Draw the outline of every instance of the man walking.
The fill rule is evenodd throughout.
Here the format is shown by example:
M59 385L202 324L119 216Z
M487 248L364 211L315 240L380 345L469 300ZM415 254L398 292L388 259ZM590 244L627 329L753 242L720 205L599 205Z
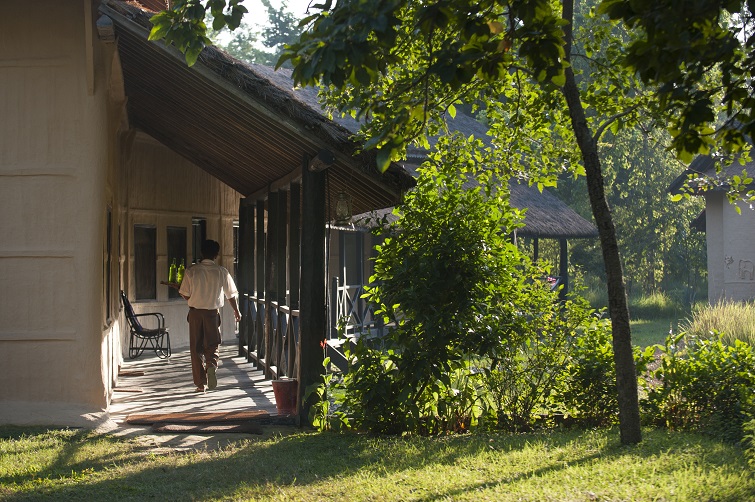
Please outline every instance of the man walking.
M228 299L234 311L237 323L241 318L236 299L238 292L232 277L224 267L217 265L214 261L220 253L220 244L213 240L204 240L201 250L203 259L186 270L179 292L189 305L187 320L189 324L190 350L193 380L196 387L195 392L204 392L205 384L210 391L217 387L216 371L219 358L218 346L222 343L220 330L221 318L219 310L224 304L224 299Z

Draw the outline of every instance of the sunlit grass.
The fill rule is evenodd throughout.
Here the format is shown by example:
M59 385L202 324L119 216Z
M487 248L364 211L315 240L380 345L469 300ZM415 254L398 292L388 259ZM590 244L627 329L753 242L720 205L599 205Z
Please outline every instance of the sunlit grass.
M666 293L662 292L655 292L648 295L642 295L630 297L629 302L630 315L634 319L652 320L670 318L678 318L684 315L685 310L681 303Z
M140 443L81 431L34 431L0 440L0 499L49 500L479 500L751 500L755 495L755 483L740 448L699 435L647 429L642 444L628 448L619 444L617 429L586 431L566 431L520 435L480 434L433 438L382 438L353 434L318 434L294 430L292 435L240 441L222 449L187 453L152 453Z
M755 303L751 302L744 303L740 302L721 301L713 305L702 305L695 308L690 316L681 324L681 329L693 336L707 338L714 330L723 334L722 338L725 343L732 343L736 338L750 344L755 344Z
M642 348L658 344L663 345L671 329L676 334L680 322L677 318L671 317L652 320L646 320L642 319L631 322L631 335L633 344Z

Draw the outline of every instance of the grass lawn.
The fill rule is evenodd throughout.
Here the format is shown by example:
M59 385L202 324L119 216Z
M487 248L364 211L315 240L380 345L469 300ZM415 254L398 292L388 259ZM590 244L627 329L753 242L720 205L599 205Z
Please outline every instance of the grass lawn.
M651 345L658 344L663 345L671 327L673 327L674 333L678 333L680 320L674 317L664 317L660 318L647 320L643 319L631 321L630 326L631 326L632 344L644 348Z
M239 441L216 451L156 453L141 442L83 431L0 427L0 500L323 500L467 500L484 501L533 500L537 501L612 500L737 501L755 499L755 480L740 448L698 435L646 429L643 443L627 448L618 443L618 430L570 431L519 435L497 434L476 434L438 438L377 438L354 434L320 434L291 429L291 434Z

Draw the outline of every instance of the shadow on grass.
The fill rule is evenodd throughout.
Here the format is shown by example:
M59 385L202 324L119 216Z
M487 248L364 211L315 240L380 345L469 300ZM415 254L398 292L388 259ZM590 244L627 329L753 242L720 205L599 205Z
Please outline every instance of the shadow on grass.
M271 440L242 442L233 450L204 453L153 455L130 445L121 452L87 459L86 451L94 441L121 441L109 436L96 436L87 432L76 432L63 447L52 464L40 472L0 480L0 498L7 500L141 500L148 499L171 500L240 498L239 489L247 496L286 498L276 487L314 485L334 479L342 480L359 472L373 474L375 478L388 478L436 464L440 466L462 466L472 457L488 455L513 455L534 445L543 446L550 452L585 442L584 432L567 432L518 435L471 435L440 438L378 438L354 434L329 434L299 433ZM676 448L700 448L708 452L711 447L703 437L687 436L681 446L671 435L654 431L640 446L626 447L618 444L616 430L597 433L596 448L588 448L583 455L568 457L569 467L592 462L596 459L611 459L629 456L642 458L663 455ZM470 481L446 490L438 486L421 500L452 499L468 492L512 484L524 479L564 470L567 464L557 455L549 455L529 464L525 463L501 479ZM36 478L60 480L20 491L7 491L8 483L28 484ZM704 468L719 469L728 462L722 450L723 459L713 453L704 455ZM358 499L366 495L355 492L351 498ZM344 486L355 488L355 484L344 482Z

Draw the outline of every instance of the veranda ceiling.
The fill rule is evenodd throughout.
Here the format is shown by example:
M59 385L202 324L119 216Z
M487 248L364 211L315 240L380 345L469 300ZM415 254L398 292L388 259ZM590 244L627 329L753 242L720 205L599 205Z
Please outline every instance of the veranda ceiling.
M151 12L118 0L105 0L99 11L113 20L117 41L117 46L122 67L130 126L144 131L245 196L257 194L279 181L294 178L305 157L312 158L323 148L333 153L335 161L329 169L326 187L332 209L339 191L346 191L351 195L354 213L392 206L398 202L402 191L412 186L414 179L400 167L394 164L384 175L377 171L373 154L359 153L359 145L350 139L351 131L327 118L319 107L298 96L301 92L285 86L286 79L272 79L262 69L247 65L212 47L205 48L195 66L189 68L179 52L163 44L148 41Z

